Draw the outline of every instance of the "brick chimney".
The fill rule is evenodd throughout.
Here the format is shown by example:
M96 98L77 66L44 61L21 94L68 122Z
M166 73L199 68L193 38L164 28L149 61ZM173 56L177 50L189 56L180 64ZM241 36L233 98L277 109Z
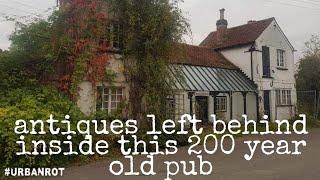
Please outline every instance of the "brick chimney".
M224 9L220 9L220 18L217 22L216 24L217 28L217 38L218 42L222 42L224 38L225 32L226 31L228 26L228 22L225 18L225 9L223 8Z
M256 22L256 20L249 20L247 24L251 24Z

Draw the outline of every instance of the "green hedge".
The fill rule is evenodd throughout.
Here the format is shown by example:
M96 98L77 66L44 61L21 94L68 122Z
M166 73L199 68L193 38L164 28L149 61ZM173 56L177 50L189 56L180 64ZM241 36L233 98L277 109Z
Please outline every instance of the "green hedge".
M71 116L71 125L72 129L76 129L76 124L78 119L84 118L83 114L80 111L77 106L66 97L61 94L53 88L49 87L37 86L39 87L33 87L13 89L13 88L9 90L0 92L0 165L0 169L6 167L37 167L61 165L72 159L74 157L67 157L62 155L52 156L16 156L16 152L20 152L20 147L15 143L20 137L14 133L15 121L20 119L27 120L47 120L52 113L55 119L63 120L65 115L68 114ZM65 137L48 134L44 135L31 136L29 135L25 136L25 141L27 145L27 150L31 151L30 145L32 140L44 140L48 142L51 140L66 140ZM80 141L82 137L73 137L73 142L75 145Z

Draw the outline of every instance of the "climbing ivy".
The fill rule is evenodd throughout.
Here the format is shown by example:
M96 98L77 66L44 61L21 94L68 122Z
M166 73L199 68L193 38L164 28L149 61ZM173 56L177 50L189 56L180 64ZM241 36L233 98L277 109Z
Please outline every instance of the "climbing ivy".
M3 66L8 66L10 63L15 64L19 64L20 71L24 71L24 69L28 69L30 74L43 84L51 83L58 80L58 83L54 84L60 91L66 93L74 100L77 98L78 86L83 80L87 80L91 82L93 86L104 79L105 75L105 68L110 58L106 51L109 46L108 42L105 38L107 33L106 28L108 24L106 5L104 1L100 0L72 0L65 6L56 11L47 19L37 20L30 23L16 22L17 26L15 32L11 35L10 39L12 43L8 57L2 58Z
M69 74L62 76L62 84L71 96L75 98L77 95L79 83L86 79L91 82L94 87L96 83L103 80L105 73L105 69L106 65L109 60L109 56L105 51L109 46L107 39L103 39L107 33L106 28L108 24L107 11L106 13L107 8L106 4L101 0L75 0L69 1L68 5L62 6L56 19L54 25L57 33L62 33L67 41L57 43L59 47L67 50L65 57L60 57L60 60L66 63L71 70Z
M45 83L50 83L51 78L43 78L43 76L54 76L59 73L57 88L68 95L76 101L79 84L84 80L89 80L94 88L98 82L109 80L112 77L106 77L106 66L110 60L110 54L108 50L110 46L109 41L104 37L113 37L108 34L107 28L111 21L118 21L123 28L122 34L123 44L123 50L116 52L122 54L125 67L125 75L130 87L130 95L129 102L131 118L143 119L148 112L156 115L163 120L168 110L166 102L167 97L172 95L172 81L167 68L169 61L176 53L177 46L182 40L183 35L189 32L189 26L178 6L181 1L162 0L71 0L50 16L48 20L40 20L27 25L21 25L11 37L13 43L9 59L14 61L23 59L24 66L21 66L20 70L28 66L27 74L32 73L32 78Z
M131 115L135 118L143 120L146 114L153 113L160 119L165 119L168 111L166 99L173 94L172 90L171 77L169 76L168 67L169 60L173 58L178 43L182 42L183 35L189 32L189 26L181 11L178 6L181 1L161 0L123 0L121 1L113 0L106 1L111 5L111 8L118 17L124 28L124 48L123 53L127 80L130 86L130 99Z
M0 53L0 161L3 162L0 167L15 166L30 167L56 165L72 160L65 159L61 156L54 156L43 158L19 158L14 156L17 146L11 142L18 138L11 130L14 126L15 119L45 119L51 113L60 119L67 113L77 120L84 116L72 101L60 93L65 93L75 101L77 95L79 83L84 80L89 80L95 88L97 82L104 81L112 81L115 75L111 72L106 71L106 66L110 59L108 51L110 44L102 37L108 37L106 29L110 19L108 15L115 14L123 29L123 50L118 53L122 54L125 67L125 74L130 87L130 117L143 120L144 114L151 113L157 115L160 119L164 119L167 113L166 98L172 94L172 86L167 66L170 60L175 53L176 44L182 41L182 35L188 32L188 25L177 5L179 1L158 0L71 0L69 4L56 11L46 20L38 20L28 24L18 23L16 30L11 37L12 45L9 51ZM59 92L50 86L42 86L52 83L49 77L58 75L58 83L56 87L61 91ZM64 138L60 136L54 137L44 135L40 137L46 140ZM82 138L78 136L74 143L78 142ZM106 114L97 114L98 118L102 117ZM73 127L77 121L72 121Z

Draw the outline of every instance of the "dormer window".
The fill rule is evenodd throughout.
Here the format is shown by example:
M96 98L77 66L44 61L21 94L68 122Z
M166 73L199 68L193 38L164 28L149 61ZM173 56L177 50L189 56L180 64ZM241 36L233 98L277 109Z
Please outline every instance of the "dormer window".
M285 51L280 49L277 49L277 67L284 68L286 67L285 56Z
M110 24L107 29L107 30L108 35L107 40L111 48L115 50L121 50L123 47L123 33L122 25L119 23L115 21L111 23Z

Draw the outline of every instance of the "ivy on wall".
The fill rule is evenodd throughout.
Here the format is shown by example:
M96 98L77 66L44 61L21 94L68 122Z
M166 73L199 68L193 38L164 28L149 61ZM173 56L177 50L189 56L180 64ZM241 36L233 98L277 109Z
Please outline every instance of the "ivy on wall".
M107 29L111 22L117 21L123 29L121 33L122 45L122 55L125 66L125 75L130 87L130 95L129 102L130 110L129 117L140 119L144 119L145 115L151 113L157 115L160 119L164 119L168 110L166 99L173 94L171 81L167 67L169 61L176 54L177 44L182 42L182 36L189 32L189 26L178 6L181 1L161 0L71 0L45 20L36 21L30 24L20 24L16 31L11 37L12 43L7 62L16 62L21 61L21 70L26 67L31 78L46 84L52 81L51 76L58 76L54 79L56 87L74 100L77 99L79 83L85 80L90 81L95 90L97 83L109 79L106 75L106 66L111 59L109 51L110 43L105 37L112 37Z
M57 32L65 35L67 41L58 45L63 47L67 50L66 55L68 56L60 58L60 60L67 62L72 72L63 77L63 82L68 84L61 84L67 88L63 90L67 91L73 97L77 97L78 87L79 83L85 79L91 82L95 88L96 83L103 80L105 73L105 68L110 58L106 51L110 45L106 39L102 38L106 36L108 23L108 17L107 6L102 0L75 0L70 2L66 5L61 7L55 26L58 31Z
M132 117L143 120L146 116L145 115L151 113L157 115L159 119L165 119L168 114L167 98L173 94L172 89L172 81L167 68L169 61L176 53L176 44L182 42L182 36L189 32L189 26L181 11L178 6L180 1L160 0L124 0L120 1L114 0L106 0L111 6L111 11L118 15L119 21L123 24L124 30L124 49L123 53L127 80L130 86L130 98L129 102Z
M73 102L77 99L78 84L85 79L91 82L94 88L98 82L111 80L114 75L106 70L106 66L110 60L109 43L104 37L110 37L106 28L110 22L109 14L116 14L118 20L123 26L123 48L121 52L125 66L125 74L130 87L130 117L144 120L146 114L151 113L156 115L163 120L167 114L168 108L166 100L168 96L172 95L172 86L167 66L170 59L175 55L176 43L182 42L182 36L190 30L178 6L179 1L159 0L71 0L67 4L56 11L46 20L39 20L26 24L17 22L17 28L10 38L12 43L9 51L0 52L0 160L5 163L1 164L0 169L6 166L15 166L30 167L55 165L70 161L70 159L65 159L61 156L54 156L41 159L29 157L19 159L14 154L17 148L13 140L19 138L9 130L13 128L16 119L45 119L51 113L62 119L64 114L69 114L76 120L84 116ZM63 137L52 137L44 135L40 137L45 140L65 138ZM53 87L44 85L52 84L55 80L55 85L60 91L56 91ZM61 92L68 95L73 101L64 96ZM107 118L102 113L97 117ZM82 137L77 137L76 142ZM72 121L73 125L76 121Z

